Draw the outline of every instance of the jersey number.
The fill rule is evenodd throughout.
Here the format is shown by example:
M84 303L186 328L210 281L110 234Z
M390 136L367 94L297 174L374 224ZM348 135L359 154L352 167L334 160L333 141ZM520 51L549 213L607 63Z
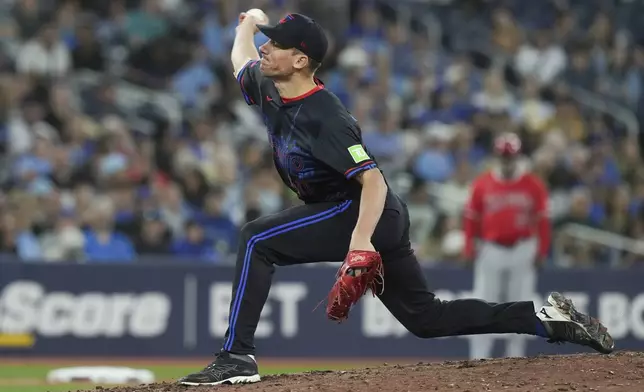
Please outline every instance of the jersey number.
M521 228L528 226L529 222L528 213L524 212L518 212L515 218L515 223L516 227Z

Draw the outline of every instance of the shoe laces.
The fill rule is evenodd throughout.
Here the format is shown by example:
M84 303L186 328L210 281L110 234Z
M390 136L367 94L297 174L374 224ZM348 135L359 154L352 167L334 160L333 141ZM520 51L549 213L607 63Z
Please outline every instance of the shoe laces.
M215 356L214 360L204 368L204 372L205 371L213 370L215 368L217 361L221 355L221 353L216 353Z

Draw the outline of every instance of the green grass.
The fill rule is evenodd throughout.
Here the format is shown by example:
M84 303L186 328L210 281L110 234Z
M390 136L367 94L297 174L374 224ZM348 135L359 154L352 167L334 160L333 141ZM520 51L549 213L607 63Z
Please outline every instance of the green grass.
M81 390L93 390L95 386L87 384L68 384L46 385L45 380L47 374L50 370L67 366L65 365L8 365L2 364L0 368L0 392L65 392ZM175 366L168 364L147 366L141 363L131 364L125 363L119 366L147 369L153 372L157 381L171 381L199 369L199 366L187 366L183 364ZM260 365L262 374L298 373L313 370L321 370L325 369L340 370L355 367L348 364L339 364L335 366L317 366L313 365L307 366L264 366ZM42 383L42 385L34 385L34 383ZM18 385L23 383L28 385Z

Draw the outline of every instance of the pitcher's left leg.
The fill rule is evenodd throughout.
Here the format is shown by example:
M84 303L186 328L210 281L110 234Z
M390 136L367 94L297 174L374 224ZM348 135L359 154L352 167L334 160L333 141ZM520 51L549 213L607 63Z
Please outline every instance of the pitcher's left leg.
M544 337L553 342L569 342L591 347L602 353L610 353L614 347L612 338L605 328L598 320L577 311L571 301L557 293L551 293L547 303L536 312L533 301L524 301L500 303L491 303L476 299L463 299L451 301L442 301L429 290L422 270L409 243L408 230L404 230L405 234L400 240L397 251L386 252L383 256L385 287L379 298L394 316L414 335L423 338L502 333L526 334ZM408 228L408 212L402 211L401 217Z
M607 330L598 320L576 310L572 302L559 293L552 293L546 303L536 313L533 301L524 301L500 303L491 303L476 299L462 299L451 301L442 301L429 291L426 285L422 270L414 255L409 253L406 257L384 261L385 290L379 297L392 314L413 334L421 338L429 338L468 335L506 333L534 335L549 339L548 342L568 342L590 347L602 353L611 353L614 348L614 342Z

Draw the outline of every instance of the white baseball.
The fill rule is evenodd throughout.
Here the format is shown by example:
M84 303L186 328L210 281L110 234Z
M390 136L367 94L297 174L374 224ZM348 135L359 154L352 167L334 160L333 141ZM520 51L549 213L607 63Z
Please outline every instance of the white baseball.
M246 14L249 15L253 16L256 20L258 24L268 24L269 20L268 16L261 10L257 8L254 8L247 11Z

